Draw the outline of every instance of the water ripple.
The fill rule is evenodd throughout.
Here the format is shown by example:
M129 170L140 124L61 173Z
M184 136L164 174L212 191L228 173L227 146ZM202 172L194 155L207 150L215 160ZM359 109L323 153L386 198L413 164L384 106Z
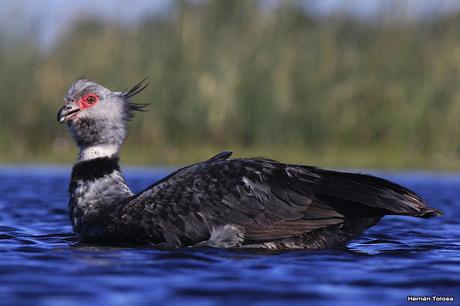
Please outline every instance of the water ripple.
M122 248L81 245L71 230L66 211L68 170L56 168L51 172L29 169L27 173L20 168L10 167L0 170L0 287L1 305L150 305L155 304L168 305L305 305L309 304L358 305L406 305L406 296L411 294L422 295L459 295L460 282L460 175L441 176L437 174L380 173L386 177L416 190L434 206L444 211L444 217L426 220L396 216L387 217L342 250L300 251L280 252L202 249L161 250L150 248ZM136 190L140 190L165 173L136 170L128 179Z

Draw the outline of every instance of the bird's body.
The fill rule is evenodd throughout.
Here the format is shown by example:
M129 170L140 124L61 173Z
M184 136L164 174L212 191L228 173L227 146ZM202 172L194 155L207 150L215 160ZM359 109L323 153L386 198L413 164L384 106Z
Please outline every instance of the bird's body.
M149 244L171 248L191 246L235 248L302 249L316 249L340 247L376 223L385 215L404 215L420 217L429 217L439 215L439 211L426 205L422 199L410 190L385 180L373 176L332 171L306 166L285 164L262 158L229 158L232 152L223 152L206 161L185 167L176 171L137 194L132 193L125 181L119 167L118 150L124 140L126 119L132 110L139 110L141 106L130 103L129 98L143 89L139 84L129 91L112 93L104 87L85 79L75 81L69 90L67 103L57 116L59 121L69 120L69 127L80 149L79 161L73 168L69 189L70 195L69 207L72 224L83 242L117 244ZM104 109L93 106L93 113L84 113L85 108L73 106L85 104L80 101L89 95L95 96L97 107L106 102ZM107 108L116 113L104 114Z

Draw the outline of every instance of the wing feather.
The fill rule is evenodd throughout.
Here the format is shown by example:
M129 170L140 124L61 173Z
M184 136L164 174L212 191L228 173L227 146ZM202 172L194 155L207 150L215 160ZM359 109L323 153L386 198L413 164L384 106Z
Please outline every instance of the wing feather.
M146 225L152 232L151 237L164 237L165 241L179 241L183 244L188 243L196 243L209 238L211 228L230 224L242 229L246 241L267 241L298 236L325 227L343 223L348 216L365 215L403 214L421 216L426 212L438 213L435 209L429 208L420 197L406 188L372 176L331 171L306 166L288 165L265 159L227 159L232 152L223 152L204 162L180 169L137 195L131 201L129 207L140 205L144 206L152 221Z

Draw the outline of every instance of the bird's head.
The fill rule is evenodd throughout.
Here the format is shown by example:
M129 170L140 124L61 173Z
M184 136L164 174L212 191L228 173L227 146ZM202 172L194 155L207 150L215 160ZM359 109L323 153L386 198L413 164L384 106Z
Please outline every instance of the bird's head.
M144 80L128 90L117 92L113 92L105 87L94 82L86 78L82 77L71 84L64 98L65 102L64 106L58 111L57 119L60 124L66 121L73 138L81 150L80 159L86 159L81 155L91 151L98 150L115 150L117 153L126 136L126 123L133 115L133 111L142 111L147 104L136 104L131 102L130 99L147 87Z

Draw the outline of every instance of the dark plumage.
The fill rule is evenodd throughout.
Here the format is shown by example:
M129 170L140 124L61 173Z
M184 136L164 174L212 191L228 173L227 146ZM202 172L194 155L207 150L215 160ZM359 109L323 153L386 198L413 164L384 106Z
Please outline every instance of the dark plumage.
M81 145L80 161L74 166L69 189L71 196L69 204L70 217L76 231L84 242L119 244L151 244L164 247L202 246L231 248L312 249L340 247L376 223L385 215L403 215L427 218L440 215L440 211L430 207L415 193L401 186L373 176L332 171L308 166L283 164L276 161L260 158L242 158L230 159L231 152L223 152L204 162L188 166L178 170L139 193L134 195L126 185L118 165L118 150L124 138L124 132L114 135L122 135L123 139L109 138L97 133L98 129L80 124L103 117L103 108L99 108L94 116L88 113L72 118L69 126L77 143ZM123 107L110 108L126 112L129 99L144 88L140 83L128 91L106 95L106 100L99 103L120 103ZM116 126L109 118L126 118L125 114L107 114L107 119L96 124ZM79 85L83 90L96 84L88 81ZM90 145L92 139L110 140ZM73 131L77 125L85 130ZM73 107L66 106L71 112ZM61 118L67 115L59 113ZM70 88L75 90L75 84Z
M106 157L93 159L87 161L83 161L73 166L71 177L71 181L69 187L69 192L72 193L77 184L78 181L95 181L98 179L111 174L115 171L120 171L119 162L119 158L115 156L110 157Z
M128 101L125 105L125 110L127 114L127 117L130 119L134 117L134 112L137 111L145 111L145 108L149 105L148 103L144 104L134 103L130 102L130 99L145 89L148 85L148 83L144 84L147 79L148 78L145 78L137 84L130 89L126 90L121 93L121 97L126 101Z

